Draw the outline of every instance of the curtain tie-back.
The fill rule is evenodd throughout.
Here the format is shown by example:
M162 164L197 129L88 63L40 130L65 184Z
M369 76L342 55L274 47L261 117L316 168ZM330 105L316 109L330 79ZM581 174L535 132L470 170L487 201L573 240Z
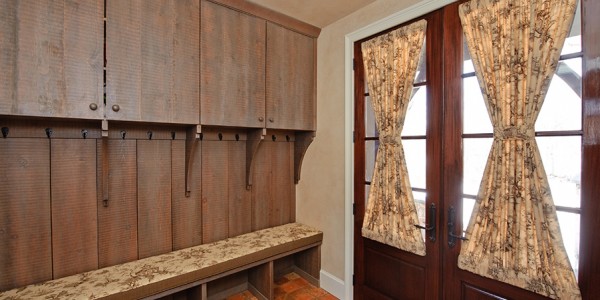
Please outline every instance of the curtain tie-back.
M396 136L388 135L386 136L381 136L380 135L379 140L382 145L386 145L399 146L401 143L401 138L400 136Z
M529 140L535 138L535 132L533 127L529 125L521 125L519 126L515 126L495 128L494 131L494 138L500 140L518 139L523 140Z

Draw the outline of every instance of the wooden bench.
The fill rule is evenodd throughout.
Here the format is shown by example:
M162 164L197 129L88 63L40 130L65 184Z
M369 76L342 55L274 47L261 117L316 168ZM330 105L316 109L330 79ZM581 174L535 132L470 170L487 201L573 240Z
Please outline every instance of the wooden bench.
M265 229L216 242L197 246L101 269L1 292L0 299L154 299L186 290L194 289L197 299L207 299L218 298L246 287L260 299L273 299L273 278L281 272L295 271L312 283L318 285L320 266L320 245L322 241L322 232L298 223L292 223L272 228ZM227 282L228 277L236 278ZM235 274L245 274L240 277Z

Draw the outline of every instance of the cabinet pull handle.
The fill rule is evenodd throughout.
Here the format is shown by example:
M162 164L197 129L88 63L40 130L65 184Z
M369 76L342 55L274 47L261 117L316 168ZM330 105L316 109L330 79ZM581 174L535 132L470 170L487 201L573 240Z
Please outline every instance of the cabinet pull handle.
M89 106L89 108L93 111L97 110L98 106L96 103L91 103Z
M273 123L274 122L274 118L270 117L272 118L269 118L269 122Z
M112 106L112 110L115 112L118 112L120 110L120 106L116 104Z
M453 248L456 244L457 239L458 240L468 240L467 238L462 236L462 234L454 234L455 216L455 209L452 205L448 210L448 224L447 222L448 228L448 244L449 248Z
M259 122L263 122L264 120L264 118L262 117L260 117L258 118Z

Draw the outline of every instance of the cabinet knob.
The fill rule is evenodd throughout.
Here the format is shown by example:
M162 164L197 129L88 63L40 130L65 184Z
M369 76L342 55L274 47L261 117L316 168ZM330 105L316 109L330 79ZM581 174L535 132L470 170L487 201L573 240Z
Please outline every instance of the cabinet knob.
M274 118L270 117L272 118L269 118L269 122L273 123L274 122Z
M97 110L98 107L96 103L91 103L89 106L89 108L93 111Z
M263 117L259 117L258 119L261 123L262 121L263 123L264 119Z
M118 112L120 110L120 106L115 104L115 105L112 106L112 109L114 112Z

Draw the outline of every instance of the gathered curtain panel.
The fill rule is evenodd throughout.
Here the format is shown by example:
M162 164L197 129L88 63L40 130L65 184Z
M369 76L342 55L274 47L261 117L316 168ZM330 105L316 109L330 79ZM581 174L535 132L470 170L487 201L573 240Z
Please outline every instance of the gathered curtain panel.
M577 4L576 0L473 0L460 5L459 13L465 35L488 112L494 128L494 138L472 216L467 229L468 241L463 242L458 261L459 268L490 278L523 288L551 298L568 299L580 299L581 295L563 243L556 212L549 185L535 138L534 126L559 60L561 50L572 23Z
M423 256L425 255L425 245L423 237L419 229L415 227L419 222L408 174L401 138L401 133L413 88L413 83L418 65L427 25L424 19L361 43L362 51L368 87L379 135L379 145L376 157L374 171L362 229L362 236L397 248Z

